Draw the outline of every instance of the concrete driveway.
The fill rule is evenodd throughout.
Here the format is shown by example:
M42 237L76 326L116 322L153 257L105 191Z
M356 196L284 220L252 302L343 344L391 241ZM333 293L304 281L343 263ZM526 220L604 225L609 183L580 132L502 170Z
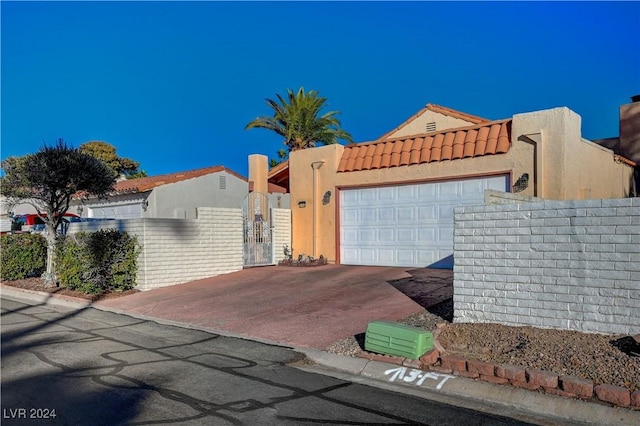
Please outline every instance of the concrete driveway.
M100 301L98 305L155 318L192 324L209 330L224 331L258 340L300 347L325 348L332 343L365 331L367 323L373 320L396 320L421 310L421 306L389 282L403 283L412 277L405 268L327 265L319 267L261 267L169 287L148 291L125 297ZM422 275L451 276L451 271L428 270L420 269Z

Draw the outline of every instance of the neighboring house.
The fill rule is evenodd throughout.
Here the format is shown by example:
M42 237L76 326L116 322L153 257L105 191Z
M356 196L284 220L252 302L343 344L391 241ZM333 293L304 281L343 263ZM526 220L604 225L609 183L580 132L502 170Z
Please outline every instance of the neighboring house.
M269 173L269 181L287 188L291 194L292 214L292 245L295 255L325 256L329 261L343 264L418 267L453 267L453 209L457 206L483 203L484 191L490 189L555 200L626 197L630 195L634 162L581 137L581 116L565 107L514 115L510 118L492 121L436 105L429 104L401 125L372 142L347 145L332 145L292 152L288 161L273 168Z
M14 215L19 216L19 215L34 214L36 213L36 209L30 204L24 202L9 206L6 197L0 195L0 232L5 233L11 231L12 225L12 218Z
M616 153L636 163L634 178L634 186L632 190L634 196L640 196L640 165L640 95L631 96L631 103L619 106L619 136L600 140L594 140L594 142L612 150Z
M216 207L241 208L244 200L249 192L249 184L246 178L231 170L222 166L216 166L194 170L149 177L118 181L115 186L115 191L105 199L91 198L83 200L75 200L69 211L81 213L81 217L122 219L143 218L173 218L192 219L196 218L196 207ZM273 185L269 185L270 197L280 203L281 208L289 208L288 197L283 188Z

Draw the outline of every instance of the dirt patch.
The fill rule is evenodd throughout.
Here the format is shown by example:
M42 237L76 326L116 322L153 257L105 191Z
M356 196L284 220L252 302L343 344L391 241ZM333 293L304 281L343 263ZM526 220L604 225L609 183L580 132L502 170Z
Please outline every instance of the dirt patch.
M140 291L135 289L122 292L113 292L109 291L99 294L87 294L59 287L46 287L44 281L38 277L9 281L0 281L0 284L23 289L60 295L77 298L93 302L101 300L116 298L137 293Z

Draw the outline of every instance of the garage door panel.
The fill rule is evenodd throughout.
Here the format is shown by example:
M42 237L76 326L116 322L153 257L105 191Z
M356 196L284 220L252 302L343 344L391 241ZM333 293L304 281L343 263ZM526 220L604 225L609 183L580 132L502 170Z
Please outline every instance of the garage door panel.
M418 194L417 193L418 198L423 199L432 199L436 197L436 193L437 187L434 185L417 185L418 191L417 190Z
M437 241L436 239L436 235L437 229L433 228L419 228L417 233L418 237L417 236L417 241L423 244L426 243L433 243Z
M390 228L387 228L383 229L378 229L378 241L381 243L387 243L389 242L394 243L395 241L395 230Z
M345 248L344 247L342 251L343 263L348 264L359 264L358 260L358 249L352 248L354 249Z
M364 209L360 210L360 215L359 219L360 223L372 222L375 220L376 216L376 210L372 208L362 208Z
M445 228L439 228L438 231L438 242L443 243L453 243L453 227L447 227Z
M352 244L356 245L359 243L358 238L358 230L356 229L347 229L342 231L341 234L341 239L344 245L346 246Z
M356 191L342 191L341 196L342 202L346 204L347 203L351 204L357 202L359 199L360 193Z
M393 208L389 208L385 207L386 208L382 208L378 209L378 220L381 222L390 222L394 221L394 217L395 211Z
M461 194L464 195L469 195L476 194L483 191L483 182L474 180L469 180L471 181L462 182L461 185Z
M365 189L367 190L362 190L358 201L361 202L369 202L374 201L377 197L377 190L375 189Z
M492 178L487 181L487 185L485 189L490 189L500 191L508 191L507 181L506 178Z
M341 217L340 232L340 250L341 262L345 264L422 267L429 266L449 268L453 267L453 211L456 206L483 203L485 189L505 190L507 186L507 176L409 185L360 189L347 189L340 192Z
M445 183L435 184L440 186L438 186L439 192L438 190L438 195L442 197L449 197L454 196L458 194L458 183L456 182L443 182Z
M376 252L376 250L371 248L367 248L365 249L361 249L360 253L359 254L360 261L365 263L366 264L375 264Z
M341 222L345 224L355 224L359 223L358 220L358 210L354 209L350 209L346 210L342 210L341 213Z
M391 263L395 262L395 250L393 249L388 249L382 248L378 250L378 263Z
M398 194L397 199L400 200L408 200L410 201L414 199L416 195L415 194L416 186L414 185L408 185L406 186L398 187Z
M397 242L401 244L405 243L413 243L414 241L414 230L412 229L398 229L397 234Z
M360 229L359 241L365 243L375 243L376 241L376 233L375 229Z
M418 217L419 221L424 223L425 222L433 221L437 220L436 206L435 205L431 205L429 206L422 206L418 207Z
M398 222L413 222L414 220L414 211L413 207L398 207L397 210L397 218Z
M395 188L391 187L383 187L385 188L381 188L377 189L377 199L382 201L386 201L391 200L396 198L395 192Z

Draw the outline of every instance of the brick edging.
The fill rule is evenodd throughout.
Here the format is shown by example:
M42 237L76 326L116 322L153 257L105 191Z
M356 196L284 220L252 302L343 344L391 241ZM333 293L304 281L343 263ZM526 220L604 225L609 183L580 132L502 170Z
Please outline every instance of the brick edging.
M571 376L564 376L546 371L510 365L501 365L473 359L468 359L462 356L442 353L437 349L441 345L436 345L436 348L426 353L417 360L390 355L383 355L362 350L358 356L365 359L395 364L413 368L431 371L479 380L491 383L538 391L559 396L606 403L614 406L640 410L640 389L632 392L627 387L606 384L594 385L592 380Z

